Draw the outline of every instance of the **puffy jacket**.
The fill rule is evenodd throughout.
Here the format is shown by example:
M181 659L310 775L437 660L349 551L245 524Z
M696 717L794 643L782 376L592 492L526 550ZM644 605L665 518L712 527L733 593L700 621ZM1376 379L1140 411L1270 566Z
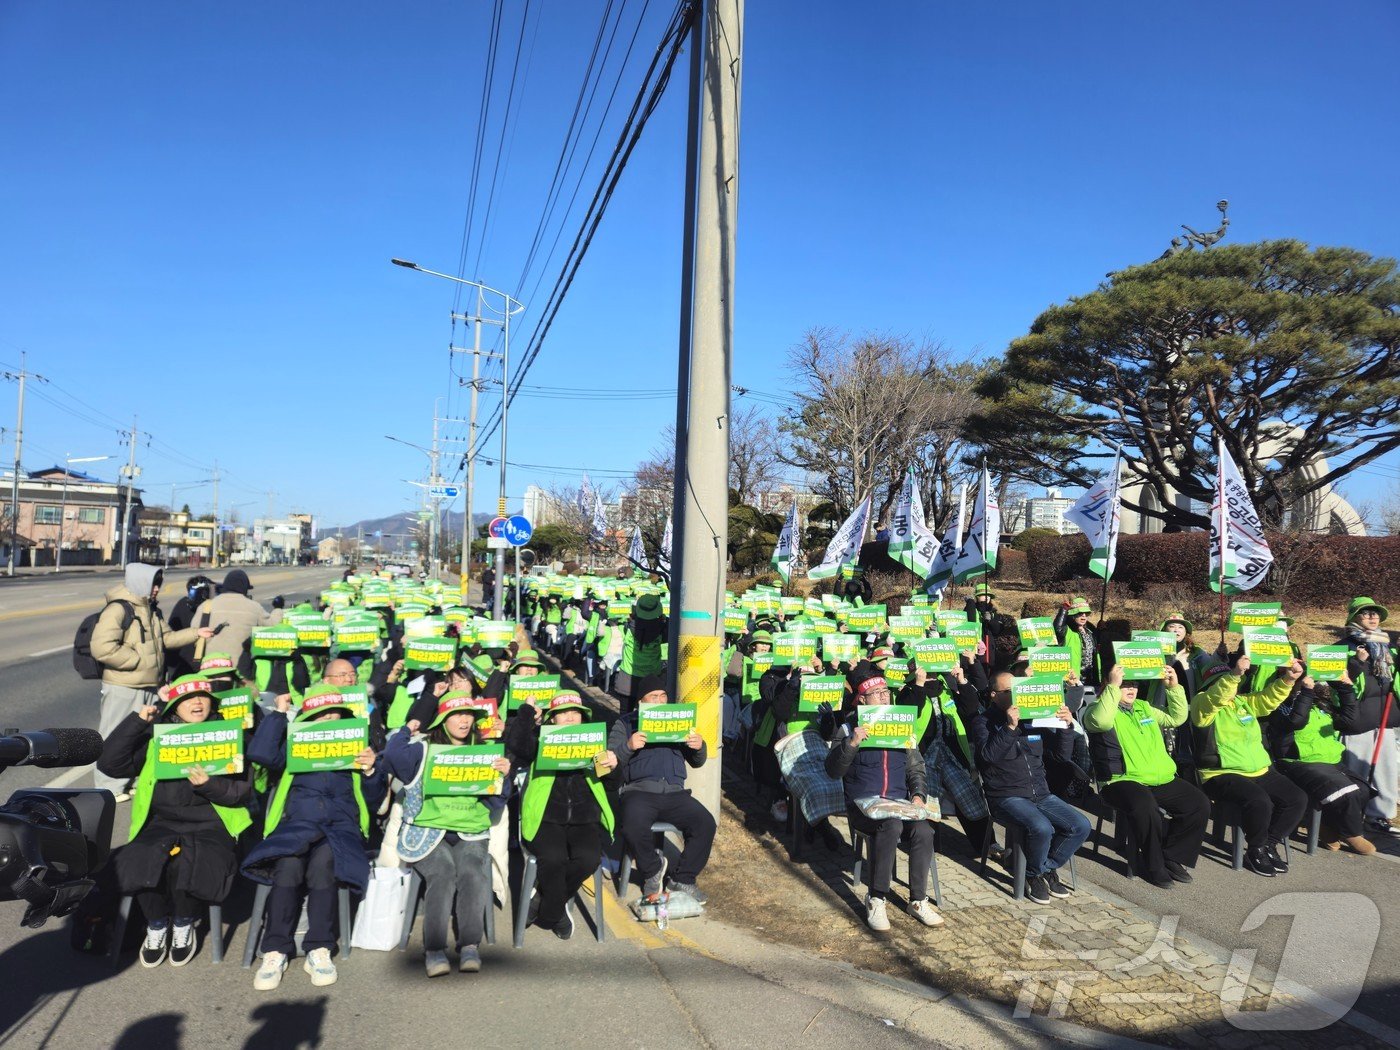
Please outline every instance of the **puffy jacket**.
M923 757L914 749L859 748L852 743L851 734L856 722L853 715L839 730L825 761L826 772L832 779L842 779L845 798L849 801L871 797L907 799L917 796L926 797L926 766Z
M994 705L978 712L967 724L967 731L982 778L984 794L988 799L1018 797L1039 800L1052 794L1046 777L1045 760L1047 756L1068 762L1072 761L1076 734L1071 728L1062 730L1033 728L1027 723L1020 723L1016 729L1010 729L1002 709Z
M208 626L216 632L216 637L210 640L209 645L221 652L228 652L238 661L249 643L253 627L269 625L273 620L267 611L256 601L244 595L233 592L224 592L202 603L197 611L193 622L195 626L203 626L205 615L209 617Z
M639 790L664 793L684 790L687 773L686 765L697 768L703 765L707 757L707 745L703 742L697 751L683 744L650 744L636 751L629 750L628 743L630 736L637 731L638 717L637 712L631 712L615 721L608 737L607 749L616 755L622 782L621 792Z
M127 566L125 583L106 591L107 606L101 611L91 639L91 654L103 667L102 680L105 684L136 689L153 689L160 686L166 665L166 650L192 643L199 637L197 629L192 627L182 631L169 631L148 597L159 567L134 563ZM120 630L124 612L122 600L132 605L134 617L124 633Z

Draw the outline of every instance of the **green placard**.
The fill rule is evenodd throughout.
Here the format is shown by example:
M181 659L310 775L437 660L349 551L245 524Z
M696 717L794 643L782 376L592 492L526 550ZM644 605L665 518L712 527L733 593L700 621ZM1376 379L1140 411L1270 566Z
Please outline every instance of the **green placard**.
M1122 668L1125 681L1159 680L1164 676L1165 660L1159 645L1120 641L1113 643L1114 648L1115 664Z
M245 729L252 729L254 725L254 709L258 700L258 692L250 687L240 687L214 694L218 704L218 716L220 720L240 723Z
M734 609L724 609L723 632L730 634L745 634L748 629L748 614L744 610Z
M833 620L824 618L820 618L812 621L807 630L818 635L824 636L839 632L841 627Z
M779 600L780 608L782 613L785 617L789 617L799 615L803 613L805 609L805 602L803 598L796 596L782 596Z
M774 655L772 651L752 654L751 659L754 669L754 676L759 677L774 666Z
M912 605L926 607L930 606L930 596L926 593L913 593L910 600Z
M816 712L822 703L830 703L835 710L840 708L844 700L845 678L840 675L802 675L800 686L798 712Z
M448 622L444 616L425 615L416 618L405 625L404 634L405 639L425 637L441 637L445 635Z
M189 724L158 724L154 726L154 770L156 780L184 780L191 770L198 768L211 775L242 774L244 767L243 741L244 727L242 721L223 720L219 721Z
M893 664L888 664L883 675L892 694L897 694L907 682L908 674L907 666L903 665L897 666Z
M1052 675L1062 679L1072 672L1077 672L1078 668L1074 667L1071 651L1068 647L1050 646L1037 646L1029 651L1029 668L1032 676L1045 675Z
M889 635L892 639L905 640L912 640L925 638L927 634L927 626L921 617L897 615L889 617L887 621Z
M437 638L406 638L404 642L404 667L410 670L425 670L448 671L455 665L457 650L457 642L451 639Z
M1335 681L1346 675L1348 662L1353 651L1347 646L1327 646L1313 645L1308 647L1307 660L1307 673L1316 681Z
M431 745L429 749L428 758L423 777L423 791L426 796L500 795L505 776L491 765L498 758L504 757L504 747L500 745L477 745L447 746Z
M323 619L316 622L303 621L296 623L297 643L299 648L306 649L327 649L331 646L332 625Z
M911 705L862 705L857 709L859 726L864 726L870 734L859 746L863 748L888 749L901 749L916 746L915 729L918 708Z
M846 629L860 634L883 631L885 625L886 605L867 605L859 607L853 607L845 612Z
M1062 677L1054 675L1035 675L1014 680L1012 688L1012 703L1019 709L1021 721L1027 721L1053 717L1064 704L1064 683Z
M959 663L959 652L956 642L945 639L928 639L913 642L909 647L919 667L928 673L950 673L956 670Z
M684 742L696 725L697 704L640 704L638 710L639 721L638 730L646 735L648 744L667 744Z
M546 725L541 727L537 756L533 767L535 772L554 772L580 770L590 766L595 755L606 748L607 729L603 723L587 723L574 726L562 726Z
M934 614L935 622L941 631L946 632L950 628L960 625L978 626L975 622L969 620L964 612L957 610L935 609ZM980 638L980 626L978 629Z
M818 640L815 635L790 632L781 632L773 635L774 666L806 665L816 654Z
M1053 618L1049 617L1020 618L1017 622L1022 646L1028 650L1040 646L1054 646L1057 642L1057 638L1054 628Z
M311 772L347 770L355 767L355 758L368 746L368 722L364 719L341 719L322 722L294 722L288 725L288 754L286 772L293 774Z
M476 643L487 649L506 648L514 640L516 627L514 622L506 620L493 620L489 621L476 621ZM615 607L610 604L610 613L615 611Z
M548 675L520 676L513 673L509 685L509 696L507 712L512 712L522 705L528 703L538 711L543 711L560 690L561 675Z
M963 620L961 623L949 625L943 629L946 638L955 642L960 652L971 650L975 651L982 641L982 630L981 625Z
M861 649L859 637L853 634L837 633L828 633L821 638L821 648L824 661L831 664L846 663L853 664L859 660Z
M1270 627L1246 627L1243 631L1245 650L1253 666L1260 667L1278 667L1290 664L1295 657L1285 629Z
M1282 615L1282 603L1258 603L1236 602L1232 604L1228 630L1242 633L1246 627L1274 627L1277 621Z
M274 658L287 657L293 654L298 647L298 633L295 628L282 626L253 627L250 647L251 655L256 658Z
M926 629L935 627L935 610L926 605L905 604L900 608L900 615L917 617L924 625Z
M348 623L335 631L336 645L341 652L373 650L379 644L379 635L377 626L372 624Z
M1135 643L1159 645L1164 658L1170 659L1175 656L1177 649L1177 641L1175 635L1170 632L1156 631L1132 631L1131 640Z

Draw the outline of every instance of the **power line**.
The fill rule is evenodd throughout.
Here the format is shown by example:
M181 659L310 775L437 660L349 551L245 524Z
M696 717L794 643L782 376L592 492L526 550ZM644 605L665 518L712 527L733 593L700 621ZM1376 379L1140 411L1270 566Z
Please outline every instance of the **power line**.
M474 272L479 274L481 260L491 222L495 191L501 170L507 132L514 103L517 78L520 70L520 61L526 26L530 12L531 0L525 0L525 6L522 14L510 81L493 168L492 178L484 215L481 234L477 240L477 251L474 266Z

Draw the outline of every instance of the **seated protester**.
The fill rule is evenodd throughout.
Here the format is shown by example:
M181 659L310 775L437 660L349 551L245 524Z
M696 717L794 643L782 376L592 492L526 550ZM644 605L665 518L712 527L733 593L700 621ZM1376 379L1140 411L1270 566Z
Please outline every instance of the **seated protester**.
M773 745L791 731L788 724L797 714L803 669L796 665L772 666L759 680L760 702L754 713L757 724L753 739L752 762L755 779L768 797L773 799L769 813L776 822L786 823L789 816L789 798ZM814 657L806 669L807 673L822 674L821 662Z
M1301 679L1288 699L1265 720L1264 728L1276 769L1307 793L1312 805L1322 809L1321 843L1330 850L1340 849L1343 844L1360 855L1372 855L1377 848L1364 836L1364 812L1370 794L1366 783L1342 765L1345 748L1341 737L1358 724L1358 703L1352 680L1346 675L1331 683L1315 683L1309 675Z
M183 676L162 691L164 707L146 706L126 717L105 741L96 768L108 776L133 780L129 842L112 854L112 870L121 893L134 895L147 921L147 934L139 954L142 967L157 967L169 955L172 965L184 966L196 952L195 921L209 904L221 904L231 890L237 870L237 838L253 823L247 807L254 795L249 772L211 776L200 768L191 769L184 780L156 780L153 722L195 724L218 719L213 683L198 674Z
M1346 735L1343 762L1349 770L1373 785L1376 791L1366 805L1366 830L1373 835L1400 835L1400 821L1394 820L1397 809L1397 769L1400 765L1400 703L1394 702L1397 653L1395 643L1382 625L1388 619L1388 610L1368 597L1356 597L1349 603L1344 642L1354 652L1348 663L1348 675L1352 679L1358 700L1358 718L1356 727Z
M1089 686L1095 687L1099 684L1103 647L1098 631L1088 623L1092 612L1092 607L1086 598L1077 596L1063 604L1056 612L1053 623L1058 645L1069 647L1072 661L1080 679Z
M982 779L982 786L992 815L1003 822L1016 825L1024 834L1027 897L1036 903L1048 904L1050 897L1068 897L1072 891L1058 878L1058 869L1065 865L1090 834L1090 824L1084 815L1051 792L1046 775L1046 757L1071 762L1076 734L1070 726L1072 715L1068 706L1062 706L1056 716L1067 727L1063 729L1036 728L1021 723L1019 709L1012 704L1013 675L1003 670L993 676L990 702L966 724Z
M600 754L596 766L575 771L541 772L534 769L540 734L533 705L524 705L510 717L505 743L513 763L531 769L521 802L520 839L537 861L536 894L528 904L529 921L567 941L575 931L571 904L575 895L600 866L603 843L613 835L614 815L598 770L605 776L616 766L616 758L606 750ZM561 726L581 725L590 712L576 692L560 692L550 701L543 715L546 724Z
M1176 652L1171 662L1175 669L1179 685L1185 690L1188 702L1200 688L1206 670L1220 661L1194 642L1192 623L1179 612L1170 612L1159 626L1160 631L1173 634L1176 639Z
M672 891L686 893L702 905L709 899L695 885L708 860L716 830L715 818L685 789L686 765L699 769L707 759L707 745L699 733L693 730L683 744L648 744L645 734L638 731L638 713L634 709L618 718L609 733L608 746L622 780L619 792L621 834L627 849L631 852L643 882L643 898L653 902L668 884ZM672 877L666 880L668 861L654 846L651 825L657 822L668 822L680 830L685 844ZM636 694L639 703L668 703L664 679L658 674L638 680Z
M338 976L330 955L334 946L338 883L363 896L370 874L366 851L371 813L377 810L385 791L386 775L372 748L363 749L350 770L286 774L289 695L278 696L275 710L263 720L246 751L249 760L280 776L269 798L264 840L250 852L241 869L250 880L271 886L261 943L263 959L253 984L256 990L276 989L292 955L304 886L309 925L302 944L307 957L303 966L317 988L335 983ZM298 722L317 722L352 717L354 711L340 702L336 687L321 685L310 688L294 719Z
M1116 811L1137 843L1140 873L1159 888L1193 881L1189 869L1196 865L1210 813L1210 801L1200 789L1177 777L1176 765L1167 749L1162 730L1184 724L1189 714L1189 704L1174 667L1167 666L1163 679L1167 708L1163 712L1139 696L1137 681L1124 681L1122 666L1111 667L1101 693L1084 713L1083 724L1088 732L1095 773L1100 783L1100 794ZM1165 827L1160 811L1165 811L1170 818Z
M980 708L979 694L968 680L966 665L971 662L964 655L957 670L947 674L931 675L921 668L915 667L895 703L918 707L919 750L925 759L927 796L950 800L974 854L978 853L988 833L989 810L973 771L973 759L964 728L963 711L970 719Z
M893 878L899 843L907 835L909 863L909 913L926 926L937 926L944 921L927 897L927 882L935 844L935 833L931 820L904 821L894 816L875 820L860 807L864 802L882 797L922 804L926 796L924 758L914 749L861 748L868 734L867 728L858 724L857 708L862 705L889 705L891 696L885 679L871 663L862 661L847 676L853 690L854 705L843 714L825 764L829 777L843 781L847 817L852 831L870 835L872 845L865 921L872 930L888 931L887 897Z
M360 685L357 669L351 661L341 656L328 661L323 669L321 683L341 688ZM369 737L370 746L378 752L383 750L387 740L387 733L383 709L372 698L367 696L369 703L368 719L370 732Z
M429 745L456 746L480 742L475 731L479 717L488 711L467 691L448 691L442 696L424 737L418 735L420 723L412 718L390 738L383 760L392 774L405 784L404 821L399 834L399 854L424 880L423 929L426 974L431 978L451 972L446 950L450 924L455 917L460 972L480 972L480 949L486 908L493 907L488 843L494 813L504 810L509 780L500 796L450 795L424 795L422 785ZM510 759L501 756L492 765L502 775L510 773Z
M1190 715L1197 765L1205 792L1213 801L1233 803L1239 810L1247 845L1244 865L1267 878L1288 871L1286 852L1279 847L1300 821L1307 806L1307 793L1274 768L1263 742L1259 720L1273 713L1289 696L1295 683L1303 676L1303 665L1297 661L1279 671L1260 692L1240 694L1240 684L1252 667L1248 656L1240 654L1231 666L1219 665L1208 670L1202 689L1191 702Z

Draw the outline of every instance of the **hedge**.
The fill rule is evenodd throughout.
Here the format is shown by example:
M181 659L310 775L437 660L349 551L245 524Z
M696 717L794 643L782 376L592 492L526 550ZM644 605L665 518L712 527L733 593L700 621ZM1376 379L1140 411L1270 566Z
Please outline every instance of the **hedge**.
M1400 603L1400 536L1363 537L1353 536L1271 533L1268 537L1276 562L1265 582L1249 594L1281 598L1300 606L1344 606L1354 596L1365 595L1382 602ZM1194 532L1121 536L1113 582L1137 596L1157 585L1187 586L1192 591L1208 595L1208 533ZM1031 581L1038 589L1049 589L1089 577L1088 562L1091 547L1083 534L1038 540L1027 553Z

